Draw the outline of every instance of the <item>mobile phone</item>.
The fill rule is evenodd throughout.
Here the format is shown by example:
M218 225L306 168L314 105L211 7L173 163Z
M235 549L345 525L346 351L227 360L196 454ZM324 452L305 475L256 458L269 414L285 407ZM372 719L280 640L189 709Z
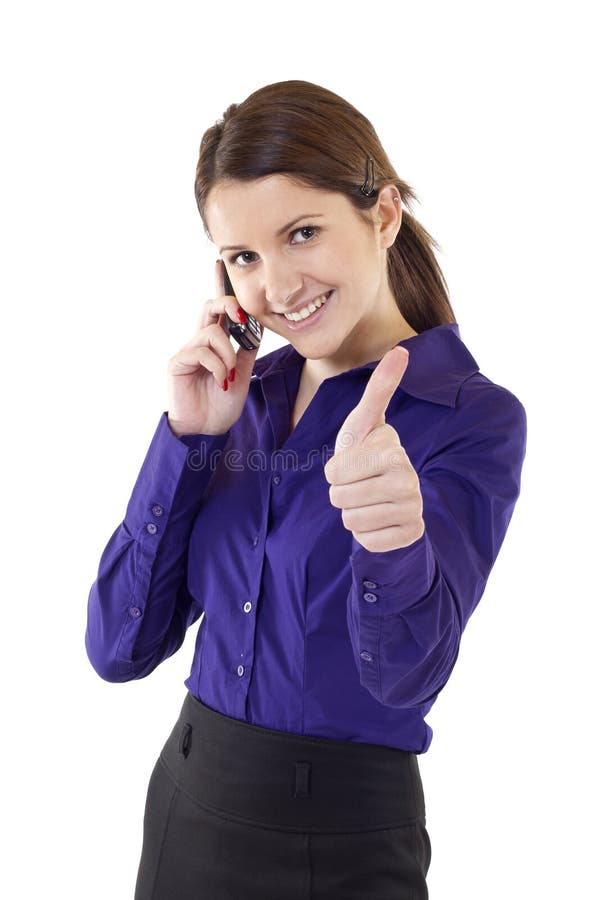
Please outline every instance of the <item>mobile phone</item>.
M247 321L245 324L234 322L226 312L227 325L229 333L243 349L253 350L259 347L262 335L260 323L251 315L245 311ZM221 263L225 294L235 296L226 268L222 260Z

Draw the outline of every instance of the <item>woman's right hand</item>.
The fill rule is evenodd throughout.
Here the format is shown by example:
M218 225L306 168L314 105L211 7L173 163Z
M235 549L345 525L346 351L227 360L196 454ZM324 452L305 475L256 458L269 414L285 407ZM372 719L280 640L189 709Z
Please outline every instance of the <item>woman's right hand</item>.
M251 375L258 350L234 349L228 333L225 312L235 322L240 321L238 316L239 304L235 297L225 295L220 260L215 265L216 298L205 303L198 321L195 335L168 362L168 422L175 436L194 433L211 434L224 434L241 415L247 397ZM228 377L233 374L233 381Z

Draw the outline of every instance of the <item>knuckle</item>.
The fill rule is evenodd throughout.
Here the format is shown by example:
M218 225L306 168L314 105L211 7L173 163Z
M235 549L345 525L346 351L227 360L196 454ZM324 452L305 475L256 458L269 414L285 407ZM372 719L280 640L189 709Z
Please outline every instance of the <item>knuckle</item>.
M388 459L389 464L392 469L397 470L404 470L406 463L406 455L404 451L400 448L396 448L389 454Z
M363 535L358 531L355 536L358 541L368 550L372 552L376 550L375 542L372 538L366 535Z
M324 468L325 477L328 482L332 486L336 484L336 477L339 476L339 465L337 461L333 464L330 460Z
M416 475L415 480L414 490L422 509L423 503L423 494L421 488L421 484L420 479Z
M381 431L382 437L384 437L387 442L398 443L398 435L395 429L390 423L386 422L382 427Z
M352 530L354 522L355 517L353 516L352 512L348 510L342 509L342 521L344 525L348 530Z
M404 507L404 520L409 531L411 531L416 528L421 519L421 510L419 504L413 500Z
M409 507L410 511L410 517L412 522L418 523L421 517L422 509L422 505L418 497L411 500Z
M414 543L421 537L424 532L424 528L421 522L416 522L409 531L408 535L410 539L407 541L407 545Z

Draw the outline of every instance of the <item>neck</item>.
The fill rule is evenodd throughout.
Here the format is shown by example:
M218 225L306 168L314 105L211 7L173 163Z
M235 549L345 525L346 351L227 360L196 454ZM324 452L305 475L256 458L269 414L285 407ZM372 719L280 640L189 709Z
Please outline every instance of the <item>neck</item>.
M400 341L414 336L418 333L408 324L393 300L394 306L391 314L378 323L369 322L367 327L363 328L362 333L353 332L333 356L314 359L307 358L303 366L303 380L317 386L325 379L381 358Z

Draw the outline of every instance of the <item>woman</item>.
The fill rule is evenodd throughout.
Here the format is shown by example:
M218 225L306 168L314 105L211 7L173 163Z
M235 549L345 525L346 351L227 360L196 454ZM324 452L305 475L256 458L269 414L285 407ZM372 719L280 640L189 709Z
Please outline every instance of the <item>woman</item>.
M519 495L526 429L525 411L516 397L481 374L460 337L429 235L404 208L416 195L396 174L368 120L342 98L308 82L290 81L267 86L234 106L203 137L194 188L205 231L218 248L216 297L204 304L193 339L168 361L169 410L162 415L124 516L105 549L88 602L87 651L96 672L111 682L144 677L182 645L186 630L203 613L183 707L153 771L148 790L136 900L339 898L426 898L430 848L417 755L429 749L432 733L424 718L453 670L465 624L481 597ZM243 322L247 313L287 340L283 347L257 359L257 350L232 347L226 317ZM222 260L236 296L224 289Z

